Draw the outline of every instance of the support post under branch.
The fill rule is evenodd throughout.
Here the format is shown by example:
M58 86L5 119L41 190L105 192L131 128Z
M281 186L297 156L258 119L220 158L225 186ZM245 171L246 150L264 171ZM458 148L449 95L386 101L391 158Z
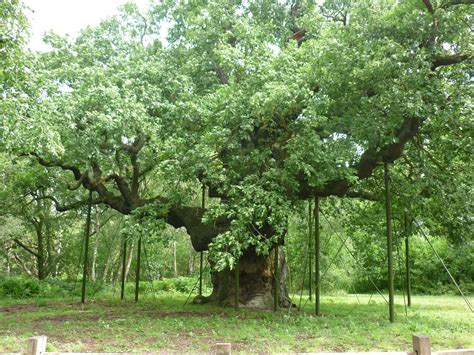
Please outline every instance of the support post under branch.
M408 306L411 306L411 282L410 267L410 263L409 242L409 230L408 221L408 217L405 213L405 222L404 220L405 228L405 252L406 274L406 284L407 298L407 302Z
M92 199L92 192L90 189L89 193L86 222L85 231L84 255L83 270L82 284L81 297L81 303L83 304L85 303L86 287L86 282L88 270L88 252L89 248L90 230L91 219Z
M279 302L279 293L280 283L279 262L279 249L278 244L277 244L274 249L274 270L273 275L274 273L274 305L273 310L276 311L278 310Z
M314 218L315 222L315 286L315 312L316 316L320 316L320 220L319 216L320 202L319 196L315 196Z
M202 296L202 291L203 271L203 251L200 252L200 257L199 276L199 283L198 292L199 296ZM205 185L202 185L202 208L204 211L205 207L205 197L206 190Z
M238 257L237 258L235 269L235 294L234 304L236 311L239 307L240 289L240 261Z
M391 198L389 178L389 166L387 162L384 162L384 172L385 194L386 225L387 241L388 274L389 303L389 314L390 322L394 322L395 319L394 314L394 282L393 259L393 252L392 231L391 214L392 216L391 205Z
M121 300L125 299L124 298L125 283L126 263L126 258L127 244L126 237L123 242L123 246L122 265L121 286Z
M141 258L141 241L142 243L141 235L138 240L137 253L137 257L136 274L136 278L135 283L136 281L135 288L135 302L138 302L139 291L140 275L140 270L141 264L140 266Z
M311 303L312 299L312 282L313 284L312 277L312 270L313 266L312 261L312 243L313 233L312 224L313 220L312 215L312 202L310 199L308 202L308 252L309 260L308 264L309 268L308 270L309 274L309 300Z

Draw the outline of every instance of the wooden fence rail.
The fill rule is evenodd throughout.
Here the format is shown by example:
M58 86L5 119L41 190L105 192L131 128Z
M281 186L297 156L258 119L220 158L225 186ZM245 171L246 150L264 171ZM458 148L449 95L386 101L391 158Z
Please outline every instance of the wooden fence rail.
M423 335L414 335L412 340L413 344L413 352L357 352L335 353L315 353L319 355L432 355L430 337ZM108 355L117 355L158 354L156 353L75 353L53 352L46 352L47 336L36 336L28 339L27 355ZM474 349L457 349L453 350L444 350L433 352L433 355L474 355ZM216 343L212 352L209 353L222 355L227 354L231 354L231 343Z

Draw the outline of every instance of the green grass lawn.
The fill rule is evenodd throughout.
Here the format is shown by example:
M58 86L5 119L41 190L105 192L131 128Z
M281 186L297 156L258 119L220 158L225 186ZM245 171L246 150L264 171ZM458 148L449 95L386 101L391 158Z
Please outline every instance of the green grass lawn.
M285 352L360 351L411 351L411 336L417 332L432 336L433 349L474 348L474 317L460 297L420 296L413 297L413 305L406 316L402 296L396 297L396 323L392 324L388 321L388 307L378 295L369 300L369 295L358 295L359 302L354 295L322 297L322 317L312 317L313 304L308 302L303 311L291 310L282 310L276 313L269 311L239 310L203 305L188 305L184 307L185 295L162 295L141 300L137 305L131 300L122 302L109 299L95 300L83 307L76 301L66 300L0 300L0 352L24 351L29 337L35 335L48 335L48 351L103 352L147 351L183 351L198 352L211 350L216 342L230 341L234 350L246 352Z

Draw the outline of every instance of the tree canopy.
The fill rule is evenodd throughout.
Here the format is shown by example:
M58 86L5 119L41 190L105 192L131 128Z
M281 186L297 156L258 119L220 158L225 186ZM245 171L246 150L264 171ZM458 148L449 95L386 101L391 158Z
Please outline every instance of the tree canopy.
M393 180L399 182L400 210L411 210L433 217L433 227L459 230L472 227L472 6L472 1L396 0L325 1L322 5L311 1L223 1L163 2L142 13L133 3L123 6L119 15L83 31L74 42L52 33L44 37L52 49L44 53L18 53L18 36L7 40L7 72L11 55L24 57L26 75L3 93L2 151L46 169L48 190L43 197L52 201L59 212L84 205L87 189L94 192L93 204L104 204L126 215L140 210L177 227L186 227L196 250L211 249L218 270L234 264L236 258L251 246L264 255L285 237L289 216L303 201L319 195L381 200L379 165L384 162L395 163ZM13 33L25 22L14 15L15 2L6 2L1 11ZM207 209L201 208L195 198L204 185L211 200ZM165 41L162 28L168 29Z

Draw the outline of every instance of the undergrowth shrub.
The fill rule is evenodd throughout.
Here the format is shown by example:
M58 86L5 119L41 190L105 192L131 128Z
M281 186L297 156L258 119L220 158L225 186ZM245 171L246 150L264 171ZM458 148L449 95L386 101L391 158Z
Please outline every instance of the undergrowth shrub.
M38 296L42 287L42 283L38 280L22 277L14 277L12 278L6 278L0 280L0 294L2 297L15 298L25 298L34 297Z
M0 297L20 299L23 298L32 298L36 297L43 298L65 297L68 293L62 286L55 284L57 280L43 280L41 281L36 279L24 277L8 277L0 279Z
M81 285L79 281L72 281L57 279L52 279L40 280L23 276L5 277L1 276L0 279L0 297L7 298L21 299L28 298L55 298L76 297L80 297L81 293ZM109 286L102 283L97 282L95 283L88 283L87 290L87 297L91 297L101 292Z
M159 293L181 293L186 294L190 293L196 285L195 291L197 292L197 278L185 277L178 277L176 278L164 278L160 280L153 281L153 283L149 281L140 281L139 290L140 293L151 294L154 292ZM125 289L126 294L133 294L135 291L135 282L127 282Z

